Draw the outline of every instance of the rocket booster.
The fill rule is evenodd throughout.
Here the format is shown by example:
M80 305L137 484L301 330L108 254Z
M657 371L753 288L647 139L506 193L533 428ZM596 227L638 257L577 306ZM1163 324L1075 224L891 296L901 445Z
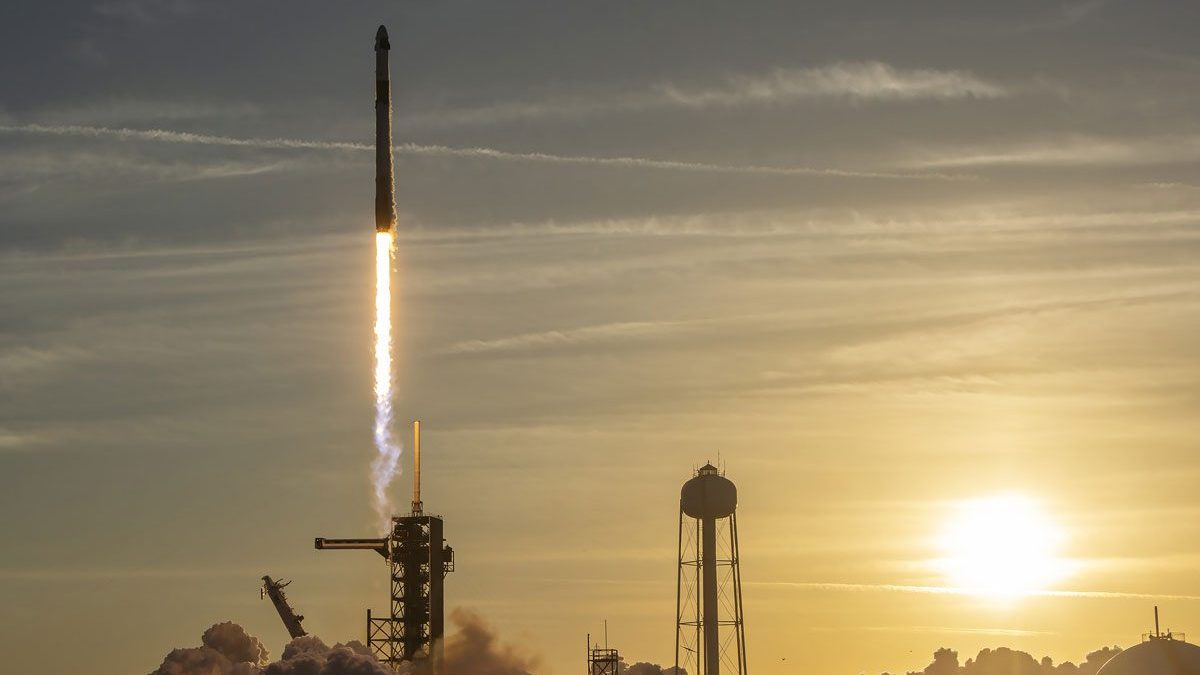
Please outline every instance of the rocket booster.
M376 231L390 233L394 231L396 221L391 130L391 112L390 81L388 55L390 44L386 27L381 25L377 31L375 43L376 61L376 96L375 100L376 122L376 162L375 215Z

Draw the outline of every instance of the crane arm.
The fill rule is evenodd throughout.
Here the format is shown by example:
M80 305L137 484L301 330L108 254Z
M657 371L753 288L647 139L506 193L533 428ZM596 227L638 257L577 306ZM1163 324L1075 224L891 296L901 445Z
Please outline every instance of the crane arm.
M340 538L325 538L317 537L314 542L315 549L320 550L372 550L387 558L388 554L388 538L360 538L356 539Z

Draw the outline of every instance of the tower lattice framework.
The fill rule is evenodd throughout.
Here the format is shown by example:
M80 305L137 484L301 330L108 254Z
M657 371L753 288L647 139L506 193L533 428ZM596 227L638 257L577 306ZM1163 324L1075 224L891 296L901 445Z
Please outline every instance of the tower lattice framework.
M676 668L685 669L689 675L747 675L747 665L736 506L736 487L709 463L697 471L682 489L679 516L676 629Z
M383 538L348 539L316 538L314 547L319 550L372 550L385 558L389 571L389 615L377 618L367 609L367 643L377 660L395 669L404 661L424 661L432 664L432 672L439 672L441 659L438 650L444 631L444 577L454 570L454 550L443 539L443 518L424 513L420 489L420 423L414 421L414 479L412 509L411 515L392 516L388 536Z

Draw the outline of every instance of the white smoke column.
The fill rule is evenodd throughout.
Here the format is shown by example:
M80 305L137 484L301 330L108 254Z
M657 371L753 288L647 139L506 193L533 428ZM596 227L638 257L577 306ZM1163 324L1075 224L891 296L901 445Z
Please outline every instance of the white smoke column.
M376 232L376 280L374 342L374 388L375 406L374 437L377 455L371 466L371 478L374 491L374 507L379 518L383 532L388 531L393 510L387 490L398 472L402 448L392 435L393 412L392 407L392 363L391 268L393 253L393 235L389 232Z

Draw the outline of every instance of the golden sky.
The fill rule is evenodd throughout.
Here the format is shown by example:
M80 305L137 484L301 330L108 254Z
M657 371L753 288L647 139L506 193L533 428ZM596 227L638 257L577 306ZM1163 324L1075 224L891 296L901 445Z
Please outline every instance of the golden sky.
M1101 645L1136 643L1160 604L1167 626L1200 632L1196 503L1200 310L1200 142L1194 118L1199 68L1188 3L1018 3L1003 11L869 4L839 10L771 5L739 12L707 3L609 8L366 5L339 11L313 3L248 9L224 4L82 3L69 18L31 4L18 9L24 31L1 47L0 108L0 529L0 642L22 672L143 673L216 621L235 620L280 653L286 633L255 590L262 573L296 580L288 595L327 642L362 638L365 608L384 609L386 573L375 556L312 551L312 537L374 535L366 469L371 459L371 37L381 20L393 26L399 226L396 278L397 418L424 420L425 508L444 515L459 567L447 582L448 605L476 608L506 640L541 656L545 674L582 668L582 639L608 619L610 640L629 661L672 662L677 491L696 466L718 458L738 488L749 663L757 675L918 671L942 645L968 656L994 645L1076 662ZM971 501L1002 496L1031 506L1068 572L1017 598L948 592L939 539ZM394 493L406 504L407 472Z

